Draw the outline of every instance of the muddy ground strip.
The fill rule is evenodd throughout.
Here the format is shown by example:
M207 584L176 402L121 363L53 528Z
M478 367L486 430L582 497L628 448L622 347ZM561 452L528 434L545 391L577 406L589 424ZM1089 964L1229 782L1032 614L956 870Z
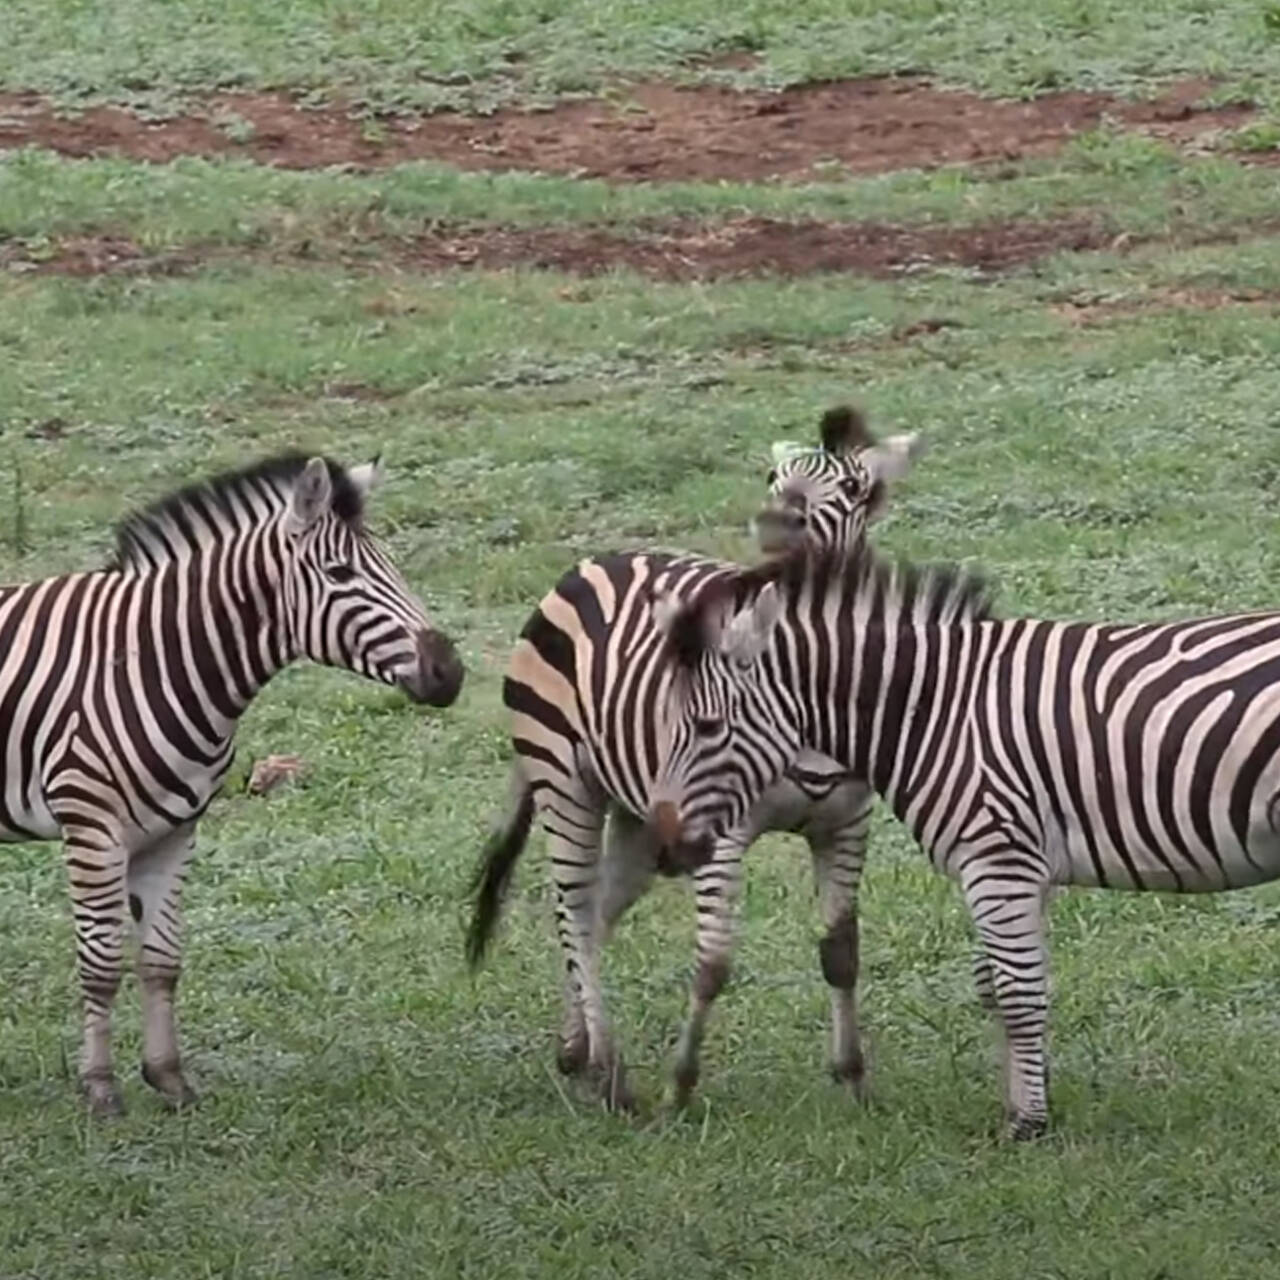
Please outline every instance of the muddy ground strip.
M509 227L482 224L439 226L415 236L380 236L373 232L322 243L308 241L258 245L189 245L159 254L122 235L80 235L32 246L17 240L0 243L0 268L15 274L57 274L77 276L185 274L213 264L240 261L334 267L373 271L389 268L430 273L456 269L533 268L579 277L596 277L618 268L630 268L653 280L694 281L757 277L793 278L825 272L887 278L952 268L989 278L1031 264L1055 253L1100 250L1127 251L1152 242L1182 246L1229 242L1277 234L1280 221L1215 229L1189 227L1161 237L1118 236L1101 221L1083 218L1030 222L995 222L969 226L907 225L866 222L784 221L755 216L712 222L672 220L623 229L598 225Z
M1178 82L1150 101L1130 102L1099 93L1061 92L1026 101L994 100L932 86L923 76L901 76L807 85L771 92L653 83L620 86L604 98L562 102L545 111L504 110L483 118L458 114L360 119L342 107L304 108L283 92L211 95L192 115L151 123L121 108L98 107L67 117L36 94L0 93L0 149L35 144L72 156L111 154L161 163L183 155L236 155L295 170L338 165L374 170L413 160L434 160L467 170L534 171L623 182L807 180L954 164L988 164L1055 152L1076 135L1109 122L1183 144L1202 143L1211 135L1239 127L1255 115L1249 105L1204 106L1213 84L1201 79Z

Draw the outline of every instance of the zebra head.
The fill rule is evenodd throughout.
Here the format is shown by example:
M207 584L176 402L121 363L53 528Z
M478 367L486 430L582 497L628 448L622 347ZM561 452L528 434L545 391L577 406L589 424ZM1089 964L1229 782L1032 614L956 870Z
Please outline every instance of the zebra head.
M770 677L769 649L782 604L775 583L766 583L746 607L736 607L730 586L713 598L706 592L692 602L678 602L666 596L654 596L654 622L663 633L674 665L663 756L652 797L650 821L675 865L685 870L709 860L716 839L738 827L767 788L785 772L801 749L801 717L795 697Z
M773 467L768 476L769 497L754 523L761 550L767 555L798 551L805 543L816 549L842 551L861 542L867 526L885 510L888 486L905 476L922 451L924 445L917 433L891 436L879 443L869 430L861 412L849 406L836 406L826 411L820 421L820 443L812 447L785 441L773 445Z
M399 687L415 701L443 707L453 703L461 689L465 671L450 638L436 627L388 555L363 526L364 501L383 477L380 460L346 470L325 458L313 457L295 474L281 525L286 561L283 588L296 653L323 664L345 668L372 679Z

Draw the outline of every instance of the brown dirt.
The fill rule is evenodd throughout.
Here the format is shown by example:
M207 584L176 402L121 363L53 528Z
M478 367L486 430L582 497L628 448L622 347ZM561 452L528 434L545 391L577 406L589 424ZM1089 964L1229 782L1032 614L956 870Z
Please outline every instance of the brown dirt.
M883 277L953 265L994 275L1058 251L1095 249L1114 243L1114 237L1092 222L1081 220L954 227L868 223L789 222L749 217L707 224L681 221L651 224L626 232L594 225L519 228L481 225L438 228L410 240L361 238L359 244L338 244L328 256L352 266L369 265L369 249L379 250L374 266L380 261L422 271L470 268L530 267L589 277L627 266L651 278L676 281L721 279L739 276L794 277L826 272L844 272ZM81 276L105 274L179 274L214 259L246 255L229 247L192 247L170 254L147 254L138 245L120 236L77 236L43 248L34 258L18 243L0 244L0 269ZM267 248L247 255L288 259L289 254ZM319 260L319 250L308 249L308 259Z
M170 253L149 253L127 238L112 235L71 237L43 246L34 254L19 241L0 242L0 269L18 273L80 275L179 275L220 259L339 264L358 270L385 267L426 272L471 268L491 270L516 267L552 270L576 277L592 277L626 266L652 279L681 281L770 276L784 278L836 272L885 278L955 266L991 277L1060 252L1105 249L1124 252L1149 242L1126 233L1116 236L1100 223L1086 219L951 226L808 221L786 222L757 216L706 223L676 220L639 226L627 231L595 225L522 228L484 225L439 227L414 238L379 237L375 232L325 245L265 245L248 250L232 246L191 245ZM1227 242L1252 236L1275 235L1280 224L1266 223L1220 231L1189 229L1163 240L1182 245ZM1093 301L1069 300L1058 305L1062 314L1088 324ZM946 327L947 321L926 321L908 337ZM1245 295L1222 295L1220 306Z
M1177 287L1162 287L1145 291L1138 296L1114 299L1081 297L1068 299L1052 304L1049 309L1076 327L1091 328L1108 324L1116 319L1151 311L1200 310L1216 310L1226 307L1248 307L1280 315L1280 291L1249 288Z
M93 108L74 118L63 118L44 100L33 94L0 94L0 149L35 143L76 157L109 153L160 163L185 154L237 154L282 167L302 169L339 164L370 170L414 159L433 159L471 170L533 170L622 181L812 179L826 172L868 173L953 163L1007 161L1055 151L1073 136L1109 120L1181 143L1191 143L1216 130L1238 127L1254 114L1248 106L1201 108L1210 81L1177 82L1152 102L1133 103L1083 91L1052 94L1029 101L999 101L932 87L921 77L896 77L810 85L773 93L653 84L626 85L607 98L567 102L545 112L502 111L482 119L451 113L360 122L340 107L304 110L282 93L228 94L211 97L196 115L151 124L119 108Z

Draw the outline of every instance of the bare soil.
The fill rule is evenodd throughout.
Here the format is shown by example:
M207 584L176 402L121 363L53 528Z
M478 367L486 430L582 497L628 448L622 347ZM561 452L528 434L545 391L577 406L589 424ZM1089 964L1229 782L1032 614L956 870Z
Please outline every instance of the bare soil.
M484 118L452 114L359 120L342 106L306 110L280 92L212 96L196 114L153 123L120 108L100 107L67 117L36 94L0 94L0 149L36 144L73 156L116 154L161 163L182 155L234 154L298 170L339 164L369 170L425 158L472 170L527 170L613 180L811 180L824 174L868 173L960 163L993 163L1053 152L1074 136L1107 120L1181 143L1194 143L1219 130L1237 128L1254 114L1249 106L1202 107L1211 84L1204 80L1179 81L1153 101L1134 103L1091 92L1054 93L1029 101L988 100L969 93L935 88L922 77L885 77L796 87L779 92L743 92L714 86L626 85L604 98L559 103L549 111L503 111Z
M1147 242L1126 234L1115 236L1101 220L1075 219L952 226L779 220L748 217L708 223L674 220L624 230L599 225L523 227L484 225L439 227L413 238L379 237L375 232L325 244L267 245L248 250L235 246L193 245L159 255L118 234L73 236L32 250L19 241L0 242L0 268L19 273L49 273L82 276L110 274L181 274L215 261L243 259L338 264L357 270L396 269L429 272L460 268L493 269L529 267L589 278L626 266L656 280L683 281L767 276L790 277L836 272L884 278L951 267L993 277L1059 252L1104 249L1125 252ZM1180 244L1214 243L1276 233L1280 224L1269 223L1218 231L1190 228L1165 239ZM1063 303L1063 314L1070 314L1076 303Z

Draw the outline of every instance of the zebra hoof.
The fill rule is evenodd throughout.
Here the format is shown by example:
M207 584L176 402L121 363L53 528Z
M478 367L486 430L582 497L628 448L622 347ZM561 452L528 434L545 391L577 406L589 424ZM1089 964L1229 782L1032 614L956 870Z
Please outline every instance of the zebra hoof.
M671 1100L673 1108L677 1110L685 1110L690 1104L700 1076L699 1065L695 1062L678 1064L673 1073Z
M81 1089L92 1115L101 1119L112 1118L122 1116L125 1112L123 1097L112 1074L95 1074L81 1078Z
M868 1098L868 1089L864 1062L860 1054L846 1062L832 1062L831 1067L831 1075L836 1084L847 1088L859 1104L866 1105Z
M171 1109L179 1110L196 1105L199 1099L195 1090L190 1086L177 1063L153 1064L143 1061L141 1065L141 1075L146 1084L161 1094L163 1100Z
M589 1069L595 1089L608 1111L618 1113L630 1113L636 1111L636 1100L627 1083L624 1066L620 1060L615 1060L613 1063L594 1065Z
M1037 1140L1046 1134L1048 1125L1047 1116L1014 1113L1009 1119L1007 1127L1008 1138L1014 1142L1023 1142Z
M588 1055L588 1046L585 1034L583 1036L560 1041L557 1047L556 1064L561 1075L572 1077L582 1074L587 1065Z

